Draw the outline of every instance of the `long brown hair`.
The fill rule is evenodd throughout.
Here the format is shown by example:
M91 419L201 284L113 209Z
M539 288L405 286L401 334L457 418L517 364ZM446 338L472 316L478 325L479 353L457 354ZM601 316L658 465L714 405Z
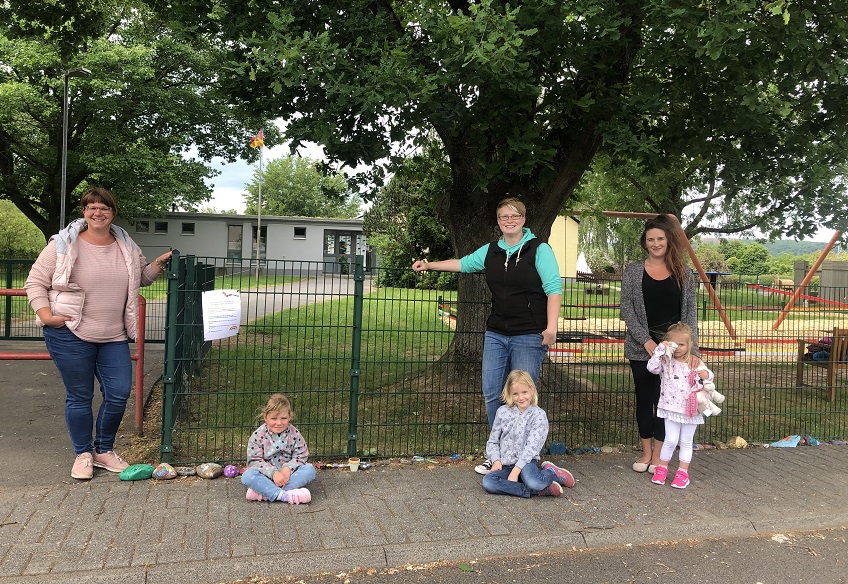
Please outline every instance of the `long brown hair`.
M667 243L667 248L663 260L669 272L681 288L685 286L687 278L687 267L683 250L683 243L681 238L679 225L667 215L660 215L646 222L640 239L640 245L647 253L646 236L647 232L652 229L658 229L664 232Z

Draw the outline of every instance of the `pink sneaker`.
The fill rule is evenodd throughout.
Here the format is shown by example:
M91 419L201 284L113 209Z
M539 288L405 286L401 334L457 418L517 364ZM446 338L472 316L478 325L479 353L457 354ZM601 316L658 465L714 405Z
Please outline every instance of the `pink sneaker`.
M93 472L92 461L93 457L91 452L86 452L80 454L76 457L71 470L71 477L75 479L84 480L89 480L93 478Z
M246 495L246 499L252 501L266 501L267 499L257 492L251 488L248 488Z
M109 451L104 453L94 453L92 463L94 467L103 468L111 472L119 473L130 466L130 465L113 451Z
M557 482L553 482L550 486L543 490L538 492L538 496L549 496L558 497L562 495L563 491L563 487Z
M291 505L298 505L302 503L309 503L311 500L311 492L305 488L298 488L285 491L283 493L283 501L287 502Z
M541 465L542 470L549 469L553 470L556 475L556 482L565 487L569 488L573 488L575 484L575 480L572 474L567 470L557 466L553 463L549 461L545 461Z
M679 469L676 473L673 481L671 485L674 488L680 489L684 489L690 484L688 473L686 470Z
M664 485L668 474L668 470L667 466L656 466L655 472L651 479L652 483L660 485Z

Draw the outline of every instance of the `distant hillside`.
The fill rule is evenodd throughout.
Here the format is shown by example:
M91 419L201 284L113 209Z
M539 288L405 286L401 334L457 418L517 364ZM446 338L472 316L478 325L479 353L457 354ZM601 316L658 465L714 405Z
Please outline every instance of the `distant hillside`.
M813 241L805 241L783 240L768 242L751 238L740 238L739 241L746 243L751 243L756 241L760 241L767 249L772 257L777 256L782 253L788 253L794 256L798 256L820 251L827 245L825 242ZM719 242L718 238L710 237L702 237L703 243L715 245Z
M827 242L809 241L780 240L773 242L767 242L763 244L772 256L776 256L782 253L788 253L795 256L802 255L823 250L827 244Z

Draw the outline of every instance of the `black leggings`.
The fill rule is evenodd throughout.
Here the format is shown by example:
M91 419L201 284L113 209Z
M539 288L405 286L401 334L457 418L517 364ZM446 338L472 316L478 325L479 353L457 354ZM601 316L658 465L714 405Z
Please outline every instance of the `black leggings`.
M636 417L639 434L641 439L654 439L661 442L665 440L665 430L664 419L656 417L656 410L660 394L660 377L647 371L647 361L629 360L634 380L636 409Z

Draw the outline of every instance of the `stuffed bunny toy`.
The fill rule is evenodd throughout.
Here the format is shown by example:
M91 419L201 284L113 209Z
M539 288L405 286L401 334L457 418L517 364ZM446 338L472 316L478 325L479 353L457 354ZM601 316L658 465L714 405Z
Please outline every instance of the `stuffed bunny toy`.
M722 410L716 405L725 402L725 396L716 390L713 381L701 379L697 374L697 370L707 370L702 363L696 370L690 372L689 380L690 384L696 392L697 406L698 412L707 417L720 414Z

